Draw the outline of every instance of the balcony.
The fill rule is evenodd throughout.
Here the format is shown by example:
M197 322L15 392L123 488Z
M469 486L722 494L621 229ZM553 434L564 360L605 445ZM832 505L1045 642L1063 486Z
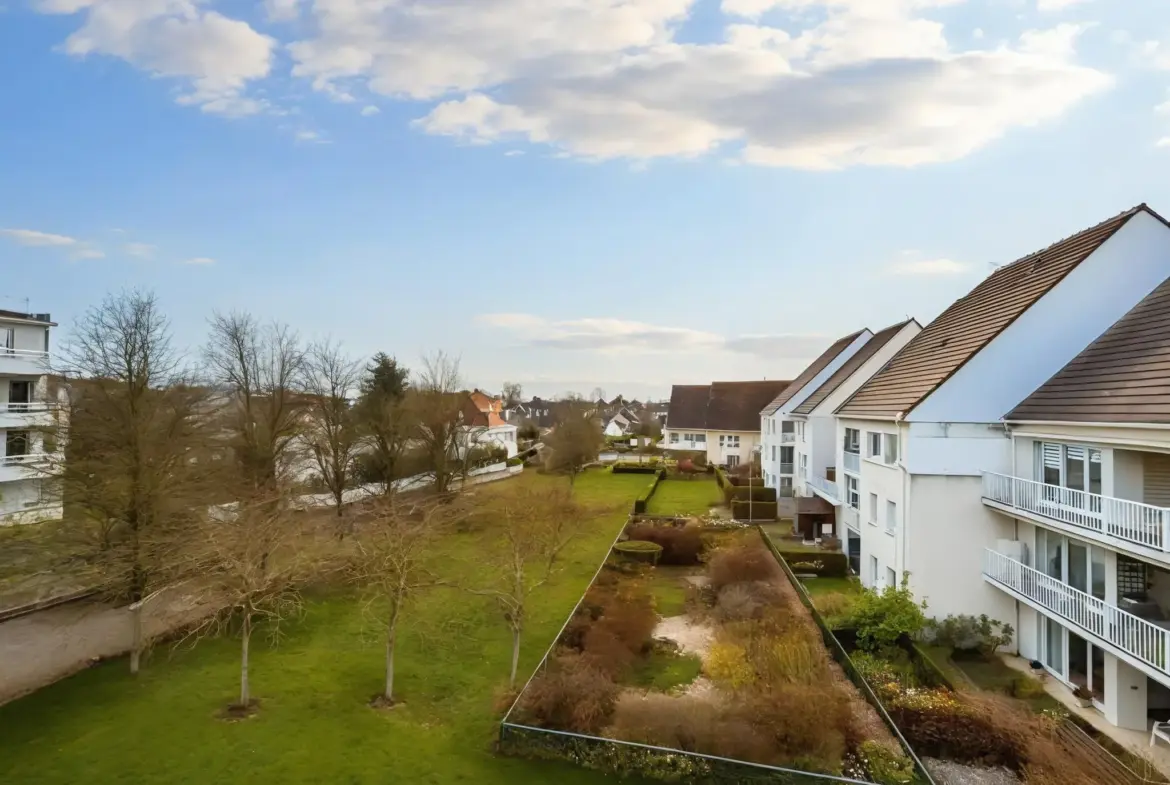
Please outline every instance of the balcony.
M983 500L986 505L1141 557L1158 559L1163 562L1170 560L1170 509L1140 503L989 472L983 472Z
M837 483L814 474L806 480L815 493L835 505L840 505L841 502Z
M1170 631L1085 593L992 549L986 549L984 556L984 579L1049 615L1060 620L1092 643L1130 662L1156 678L1166 679L1170 674Z
M0 430L24 428L38 428L49 427L53 422L52 413L56 408L56 404L44 403L0 403Z
M44 463L45 457L44 453L30 453L30 454L7 456L0 456L0 482L8 482L33 478L37 476L34 466Z
M795 442L795 432L782 432L780 435L780 444L789 444Z
M848 505L842 506L842 518L846 527L853 532L860 534L860 519L859 512Z
M781 462L779 465L779 473L782 475L792 475L794 471L794 464L791 462Z
M0 348L0 376L40 376L48 372L49 356L48 352L5 348Z
M846 451L843 454L843 466L844 470L855 475L860 475L860 455L857 453Z

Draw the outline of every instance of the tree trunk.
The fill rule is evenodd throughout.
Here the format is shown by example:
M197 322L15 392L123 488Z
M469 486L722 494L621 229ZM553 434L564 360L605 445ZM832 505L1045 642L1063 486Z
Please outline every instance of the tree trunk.
M395 633L392 629L387 637L386 646L386 663L385 686L384 697L388 703L393 703L394 662L395 638Z
M251 615L250 611L245 611L243 622L241 658L240 691L240 698L239 705L245 709L250 703L249 664L249 649L251 630Z
M513 635L513 645L510 676L510 687L514 688L516 684L520 646L520 630L517 626L512 629Z
M134 675L138 674L140 667L140 660L142 648L142 602L140 601L132 605L131 616L131 634L132 636L130 654L130 673Z

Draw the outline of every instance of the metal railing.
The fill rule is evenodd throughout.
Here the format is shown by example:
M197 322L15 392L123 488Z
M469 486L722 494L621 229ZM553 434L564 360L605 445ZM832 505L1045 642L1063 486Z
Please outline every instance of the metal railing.
M779 466L779 473L783 475L792 475L794 470L794 464L791 462L782 462Z
M842 517L847 528L856 532L860 532L860 519L859 512L851 507L847 505L842 507Z
M856 474L860 474L860 455L857 453L845 451L843 454L843 470Z
M0 346L0 357L9 356L23 357L40 360L49 358L49 352L34 350L17 349L9 347Z
M1103 601L988 547L984 556L984 575L993 581L1012 590L1051 613L1075 625L1079 630L1165 674L1170 675L1168 652L1170 648L1170 631Z
M784 432L780 434L780 443L784 444L791 443L795 443L795 433L791 432Z
M983 472L983 495L984 499L1068 525L1166 553L1170 551L1170 509L1009 476L990 472Z
M56 404L44 402L11 402L0 403L0 414L11 414L34 413L51 411L57 408Z
M18 455L0 456L0 466L20 466L32 464L40 460L45 459L45 454L41 453L28 453Z
M837 483L814 474L808 479L808 483L814 488L838 501L841 499Z

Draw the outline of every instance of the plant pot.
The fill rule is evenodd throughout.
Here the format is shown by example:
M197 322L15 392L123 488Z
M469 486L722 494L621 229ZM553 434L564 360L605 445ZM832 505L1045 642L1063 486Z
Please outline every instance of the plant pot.
M1081 708L1092 708L1092 700L1085 698L1074 698L1077 705Z

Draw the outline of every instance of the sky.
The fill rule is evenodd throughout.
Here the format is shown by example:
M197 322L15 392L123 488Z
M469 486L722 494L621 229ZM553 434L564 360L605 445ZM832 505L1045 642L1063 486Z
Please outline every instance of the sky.
M413 368L438 349L459 358L466 383L494 390L508 379L541 396L600 387L610 396L664 397L673 383L792 377L838 336L915 317L924 325L995 268L1144 201L1170 215L1170 4L1161 0L265 0L0 0L0 308L52 313L64 335L78 316L121 288L151 289L169 314L176 341L197 356L211 312L241 310L294 326L307 340L338 339L357 357L385 350Z

